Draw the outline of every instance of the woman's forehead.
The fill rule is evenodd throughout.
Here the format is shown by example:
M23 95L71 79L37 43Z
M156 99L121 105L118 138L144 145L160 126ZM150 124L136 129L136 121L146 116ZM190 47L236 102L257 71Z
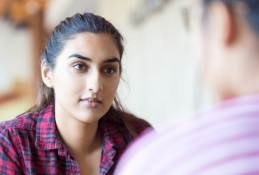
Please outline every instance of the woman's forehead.
M76 35L76 37L68 42L65 47L65 50L72 52L78 52L88 54L98 54L96 53L102 54L100 53L106 54L110 54L115 55L113 54L119 55L118 47L116 45L113 38L112 38L111 34L103 33L97 34L85 32L86 33L83 33Z
M73 47L79 48L87 46L88 47L94 47L92 48L99 47L97 48L102 47L107 48L107 46L116 47L116 44L115 44L111 35L112 34L105 33L93 34L95 33L83 32L85 33L78 34L75 36L76 37L69 42L75 46Z
M120 58L118 47L116 45L111 35L112 34L104 33L97 34L86 32L85 32L75 36L73 39L69 40L64 48L63 53L60 53L64 56L69 56L72 54L79 54L87 57L91 57L92 59L96 58L100 58L105 59L112 57Z

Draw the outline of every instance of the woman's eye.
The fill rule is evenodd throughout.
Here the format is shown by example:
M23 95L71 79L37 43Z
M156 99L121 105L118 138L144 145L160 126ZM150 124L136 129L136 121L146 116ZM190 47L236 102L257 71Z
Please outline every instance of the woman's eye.
M76 63L78 64L74 64L73 67L78 70L86 70L87 68L87 66L86 65L81 63Z
M116 70L113 68L106 68L105 70L104 68L104 73L112 74L116 73Z

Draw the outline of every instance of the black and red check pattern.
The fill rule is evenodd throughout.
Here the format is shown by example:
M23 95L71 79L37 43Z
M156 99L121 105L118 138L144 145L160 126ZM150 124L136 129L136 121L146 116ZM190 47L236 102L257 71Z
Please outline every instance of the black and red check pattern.
M52 102L48 107L38 114L25 115L6 122L2 122L0 125L0 174L3 175L22 174L39 175L70 175L72 174L79 175L80 173L79 167L76 161L70 155L67 149L60 139L56 128L54 112L54 105ZM120 158L126 147L133 139L133 137L125 127L115 127L109 123L100 122L98 132L103 133L103 145L100 166L100 175L112 175L119 158ZM133 126L137 132L139 134L150 126L142 123L135 123Z

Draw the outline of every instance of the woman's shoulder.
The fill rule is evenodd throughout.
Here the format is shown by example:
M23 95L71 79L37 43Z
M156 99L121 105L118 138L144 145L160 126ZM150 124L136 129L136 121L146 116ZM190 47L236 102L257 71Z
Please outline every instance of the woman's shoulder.
M144 120L142 121L135 122L135 121L131 123L132 126L136 132L137 135L139 135L143 133L144 131L149 130L154 128L149 124L149 123Z
M26 149L32 145L30 144L35 144L34 141L36 137L36 126L37 124L36 119L38 115L32 114L26 115L22 115L10 120L1 122L0 125L0 156L1 154L0 163L0 174L22 174L22 171L21 158L23 155L25 147L27 152L30 149ZM4 165L8 166L8 168L3 168L3 164ZM28 156L28 154L25 155Z
M143 133L144 131L148 130L153 129L150 123L145 120L134 115L133 114L124 112L119 115L123 116L124 123L126 127L129 131L129 132L134 133L135 133L135 136L133 137L136 137Z
M35 136L35 130L36 132L35 125L36 125L34 119L37 116L33 115L22 115L24 116L17 117L13 119L6 121L1 122L0 125L0 154L4 154L5 153L9 155L7 152L11 152L9 153L13 155L15 155L17 149L18 149L17 145L22 145L24 142L26 138L32 139L33 136Z
M1 122L0 125L0 133L5 133L3 132L12 129L26 129L31 130L36 128L37 120L38 115L36 114L24 114L26 115L18 116L16 118L6 121Z

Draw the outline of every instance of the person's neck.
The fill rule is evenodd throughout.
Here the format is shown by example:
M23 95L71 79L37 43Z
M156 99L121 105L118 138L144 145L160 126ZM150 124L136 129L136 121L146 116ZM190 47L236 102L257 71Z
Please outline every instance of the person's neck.
M225 55L221 56L224 58L226 66L223 71L226 72L221 83L220 88L216 90L216 94L218 101L226 100L232 98L246 95L255 94L259 94L259 68L258 70L259 64L259 54L258 47L259 45L258 40L259 38L255 35L256 36L245 37L231 47L229 47Z
M242 96L253 94L259 94L259 76L258 78L259 73L258 69L256 65L258 65L259 67L259 64L255 64L254 63L255 67L249 67L246 69L239 69L240 74L237 73L233 75L231 79L228 80L229 84L225 84L227 85L220 89L222 90L216 94L218 94L218 101L226 100L229 99L237 97Z
M59 110L57 106L55 106L55 117L57 128L59 135L60 136L62 141L68 149L70 153L71 153L73 157L85 155L90 154L96 146L100 141L100 139L97 134L98 125L98 121L90 124L84 123L71 116L65 114Z
M255 94L259 94L259 86L258 89L253 88L249 88L249 86L247 89L243 89L243 91L229 93L227 94L219 94L216 99L216 101L222 101L237 97L248 95Z

